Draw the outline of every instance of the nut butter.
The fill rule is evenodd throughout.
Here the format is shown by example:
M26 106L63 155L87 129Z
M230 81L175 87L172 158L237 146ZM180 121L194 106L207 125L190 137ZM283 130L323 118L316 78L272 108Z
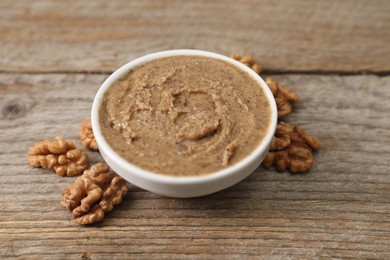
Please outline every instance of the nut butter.
M259 144L267 133L271 120L271 107L267 98L259 83L248 73L236 66L225 61L207 57L186 55L162 58L150 61L131 70L119 80L112 84L104 94L99 113L99 121L103 137L115 152L130 163L146 170L161 174L175 176L194 176L212 173L235 164L250 154Z

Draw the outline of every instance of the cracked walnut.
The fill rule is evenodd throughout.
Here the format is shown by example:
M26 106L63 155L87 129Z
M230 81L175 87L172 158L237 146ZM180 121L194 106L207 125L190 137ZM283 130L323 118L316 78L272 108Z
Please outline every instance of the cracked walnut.
M81 173L88 167L89 159L87 154L83 151L77 150L73 142L66 140L62 137L56 137L55 140L51 140L47 139L41 142L35 144L30 147L28 151L28 161L31 166L37 167L41 167L47 169L52 169L60 176L73 176L77 175Z
M120 203L124 195L129 191L125 180L117 175L113 172L109 171L109 167L103 163L94 164L89 170L84 171L83 175L76 179L76 181L64 190L62 196L60 203L70 211L78 224L84 225L102 221L105 217L105 213L113 210L114 206Z
M98 150L98 149L95 137L93 132L91 123L91 119L86 119L81 125L79 132L79 136L82 143L84 147L85 147L92 150Z
M301 173L306 172L311 169L314 163L313 152L319 151L320 143L317 138L304 131L298 126L280 122L276 129L275 135L271 143L271 147L262 164L265 168L269 168L273 166L280 172L282 172L288 169L293 173Z

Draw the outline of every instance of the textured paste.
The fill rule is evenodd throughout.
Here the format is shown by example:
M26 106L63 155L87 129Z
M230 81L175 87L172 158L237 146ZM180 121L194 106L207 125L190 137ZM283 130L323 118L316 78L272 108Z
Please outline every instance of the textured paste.
M227 62L206 57L196 56L178 56L153 60L130 71L121 79L110 86L104 95L100 111L100 122L102 134L110 146L123 158L141 168L162 174L177 176L193 176L206 174L223 169L238 162L251 153L265 136L270 123L271 108L263 90L252 76Z

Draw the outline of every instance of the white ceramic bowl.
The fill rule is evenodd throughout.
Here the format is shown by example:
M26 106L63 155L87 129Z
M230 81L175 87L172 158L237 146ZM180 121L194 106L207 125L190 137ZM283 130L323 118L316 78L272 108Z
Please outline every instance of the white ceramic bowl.
M92 108L91 117L93 131L101 154L109 166L117 173L132 184L152 192L165 196L182 198L197 197L213 193L234 185L248 176L260 165L269 149L270 144L276 128L277 120L277 108L272 94L266 84L259 75L246 66L235 60L225 56L211 52L196 50L170 50L155 53L144 56L134 60L122 66L107 78L98 91L95 97ZM125 75L129 70L134 68L149 61L165 57L177 56L180 55L190 55L203 56L225 61L232 64L240 69L245 71L255 79L263 89L270 103L272 112L270 125L267 134L263 140L252 153L239 162L229 167L219 171L205 175L200 176L180 177L171 176L154 173L140 168L121 158L108 144L102 135L99 123L99 111L104 94L111 84Z

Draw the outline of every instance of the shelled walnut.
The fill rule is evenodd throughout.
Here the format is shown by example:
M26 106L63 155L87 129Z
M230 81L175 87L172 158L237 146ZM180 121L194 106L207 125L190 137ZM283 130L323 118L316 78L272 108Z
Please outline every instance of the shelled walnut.
M97 151L98 149L96 141L92 128L91 121L90 119L86 119L81 125L79 132L79 136L82 143L86 148Z
M83 172L88 166L89 160L88 155L84 152L76 149L76 147L73 142L66 140L62 137L56 137L55 140L51 140L47 139L41 142L35 144L30 147L28 151L28 161L31 166L37 167L41 167L47 169L53 169L58 175L63 176L74 176L79 174Z
M300 173L309 171L314 164L313 152L319 151L320 143L317 138L304 131L298 126L280 122L276 129L275 135L271 143L270 151L266 156L262 164L265 168L269 168L273 166L280 172L282 172L288 169L293 173Z
M125 180L114 173L109 171L109 167L103 163L94 164L89 170L84 171L83 175L76 179L76 181L64 190L62 196L60 203L70 211L78 224L84 225L102 221L105 217L105 213L113 210L114 206L120 203L124 195L129 191Z
M298 103L299 99L297 95L293 92L287 88L279 85L277 81L271 77L267 77L266 82L271 91L274 96L276 103L278 111L278 118L284 117L285 116L291 113L292 109L292 104L294 103Z
M271 142L271 145L270 150L272 151L276 151L281 150L288 146L291 142L291 138L290 136L293 131L293 126L292 128L289 124L282 122L281 122L277 125L276 130L274 136Z
M250 68L258 74L262 72L262 68L258 63L257 65L255 59L253 56L249 55L241 56L240 54L234 53L235 54L231 54L230 57L242 63Z

